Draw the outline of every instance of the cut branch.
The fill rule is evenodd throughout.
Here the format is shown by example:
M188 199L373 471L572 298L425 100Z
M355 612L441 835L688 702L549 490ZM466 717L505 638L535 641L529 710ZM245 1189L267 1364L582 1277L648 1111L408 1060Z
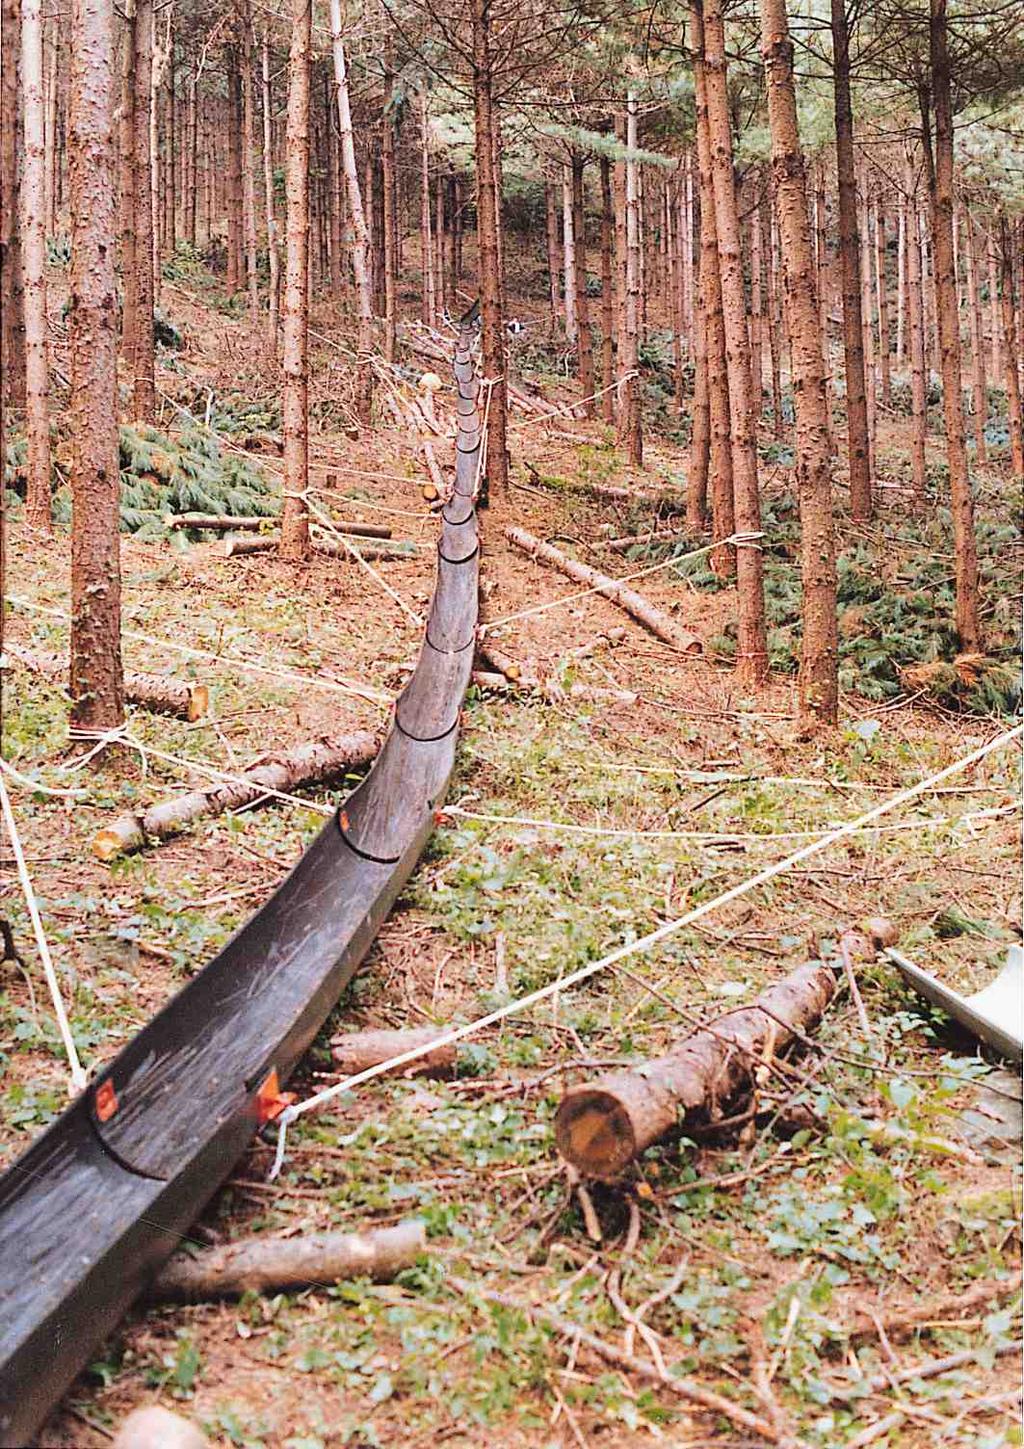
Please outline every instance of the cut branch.
M225 539L223 547L224 557L229 558L276 552L279 544L279 535L274 534L255 538L245 538ZM414 556L415 550L411 543L402 548L397 546L393 548L359 544L352 547L358 548L359 556L368 561L395 560L407 559ZM317 535L313 539L313 552L341 560L353 560L353 554L341 543L330 538Z
M505 535L513 545L536 560L546 563L580 584L591 587L624 610L656 636L683 653L698 654L704 646L696 636L681 628L662 610L634 590L572 558L520 528L510 528Z
M345 1075L352 1075L391 1059L407 1051L427 1045L443 1034L439 1028L417 1029L374 1029L344 1034L331 1039L332 1058ZM455 1043L448 1043L395 1070L404 1075L447 1076L454 1072L457 1060L457 1051Z
M185 513L180 515L167 515L165 521L170 528L175 529L218 531L246 531L257 532L266 525L278 521L264 516L238 516L195 513ZM336 522L335 526L339 532L352 536L379 539L390 539L393 531L387 526L351 522Z
M154 1280L149 1295L157 1300L202 1301L213 1298L238 1296L246 1292L275 1292L297 1287L332 1285L339 1281L364 1276L381 1283L392 1280L398 1272L413 1265L426 1246L425 1225L417 1219L390 1227L371 1230L361 1234L329 1232L288 1239L251 1238L172 1259Z
M608 1179L616 1177L649 1146L678 1128L688 1112L714 1113L752 1079L759 1063L769 1053L776 1055L795 1038L816 1026L837 988L833 970L820 962L806 963L766 991L751 1006L728 1013L711 1026L693 1033L667 1054L631 1071L611 1074L572 1088L564 1095L556 1116L556 1142L563 1157L583 1174Z
M94 837L92 849L98 858L107 862L119 854L142 847L149 838L163 839L199 820L251 805L276 792L290 792L369 765L379 749L379 740L367 730L337 737L310 740L279 754L268 757L241 773L237 780L225 781L159 802L136 815L124 814Z
M151 710L181 717L193 722L203 717L208 709L208 689L205 684L189 681L179 681L149 674L126 674L124 681L124 696L127 701ZM64 681L68 678L68 663L61 655L48 651L31 651L10 643L6 648L7 654L33 672L49 679Z

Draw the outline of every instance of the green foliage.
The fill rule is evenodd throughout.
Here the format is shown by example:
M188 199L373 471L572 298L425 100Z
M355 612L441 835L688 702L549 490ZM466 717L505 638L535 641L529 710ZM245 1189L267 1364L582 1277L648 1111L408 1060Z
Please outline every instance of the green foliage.
M70 237L65 233L59 233L46 238L46 257L47 265L54 268L64 269L69 266L71 258L71 244Z
M250 516L275 517L279 504L264 479L245 460L222 452L216 436L202 427L187 428L173 436L146 425L131 425L120 428L122 501L121 510L123 530L149 537L165 535L164 515L189 511Z

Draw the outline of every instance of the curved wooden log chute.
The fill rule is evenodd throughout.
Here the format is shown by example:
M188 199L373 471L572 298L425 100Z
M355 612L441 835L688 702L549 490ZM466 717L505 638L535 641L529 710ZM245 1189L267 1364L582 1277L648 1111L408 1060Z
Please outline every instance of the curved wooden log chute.
M277 1093L308 1048L366 951L424 848L453 767L460 710L473 663L478 595L478 539L475 506L481 443L469 330L461 333L454 368L459 392L455 491L443 511L436 586L417 668L397 702L392 730L370 773L330 821L272 897L200 973L162 1009L0 1179L0 1444L29 1443L51 1408L170 1254L243 1153L261 1124L275 1115Z

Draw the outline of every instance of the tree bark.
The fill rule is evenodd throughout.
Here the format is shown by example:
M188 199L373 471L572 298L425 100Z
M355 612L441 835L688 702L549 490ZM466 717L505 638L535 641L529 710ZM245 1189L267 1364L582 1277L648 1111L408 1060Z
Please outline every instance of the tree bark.
M699 537L704 533L707 525L707 504L711 441L711 432L707 342L707 319L704 299L702 295L697 301L692 332L694 347L694 389L686 504L687 527L692 536ZM701 284L699 289L703 294L703 275L704 261L702 255L699 263Z
M831 0L834 78L834 108L839 204L839 244L843 300L843 334L846 380L851 514L856 522L869 521L873 511L869 434L863 343L860 262L854 146L854 125L850 81L850 47L846 0Z
M906 236L907 258L907 304L912 393L912 483L917 505L923 504L926 492L927 395L925 368L922 257L916 195L916 171L909 151L906 162L906 189L908 197Z
M573 230L575 246L576 313L578 333L579 377L583 400L584 417L594 417L596 411L594 396L596 388L592 338L590 327L587 291L587 263L586 226L583 158L574 154L571 165Z
M125 12L126 20L122 41L120 106L118 115L120 254L123 294L121 322L121 346L123 361L134 391L135 351L138 324L138 277L136 253L135 218L136 209L134 148L135 144L135 89L134 76L136 25L135 0L126 0Z
M763 263L760 207L756 200L751 211L749 229L749 250L751 285L751 304L750 327L752 388L755 430L761 420L763 398L763 304L762 277Z
M615 406L614 385L615 380L614 295L613 268L614 244L614 215L612 205L611 164L608 157L600 157L601 198L602 202L601 225L602 343L601 347L602 367L602 388L601 415L604 422L613 426L615 419Z
M272 100L269 43L269 29L265 27L262 35L261 56L263 165L264 204L267 238L269 274L268 319L268 337L271 356L276 362L279 340L280 284L280 267L278 233L274 187Z
M286 163L286 269L283 324L282 374L282 399L284 484L280 550L282 558L295 562L307 560L310 551L308 510L304 496L309 485L308 350L309 239L309 161L311 0L292 0L292 30L289 63Z
M387 1061L407 1051L425 1046L443 1034L441 1028L427 1027L414 1029L371 1029L347 1033L331 1038L331 1054L336 1067L345 1075L353 1075ZM449 1042L393 1071L403 1076L425 1076L440 1077L453 1075L457 1064L457 1045Z
M1002 289L1001 299L1002 349L1005 356L1005 383L1007 392L1012 471L1017 480L1024 481L1024 430L1018 362L1018 338L1015 318L1011 236L1008 222L1004 212L999 212L1001 248L1000 252Z
M907 204L905 196L901 196L899 210L897 278L896 367L901 370L904 366L907 304L906 296L907 282Z
M125 674L123 684L125 700L156 712L169 714L194 722L206 714L208 706L208 689L205 684L170 679L160 675L142 674ZM8 646L8 654L32 672L54 680L66 679L68 674L67 662L62 655L49 651L29 650L13 644Z
M22 96L21 79L21 0L2 0L2 26L0 32L0 106L4 118L0 138L0 243L5 251L4 290L0 298L0 352L3 362L0 372L0 384L11 407L18 409L25 405L25 337L20 212L21 138L20 112Z
M858 189L859 222L858 226L861 254L860 267L864 365L868 425L869 465L871 476L875 477L875 455L877 420L877 374L875 354L872 289L872 251L868 203L862 174L862 182Z
M876 256L876 289L878 312L879 350L881 401L885 408L891 408L891 341L888 290L886 230L884 207L876 200L874 208Z
M625 319L624 335L620 342L620 374L623 379L622 412L624 416L627 453L630 464L637 468L643 467L643 443L639 364L639 318L641 298L640 264L642 258L638 185L639 165L629 154L625 163ZM635 152L638 146L637 123L637 102L635 93L631 90L627 98L626 143L630 153Z
M152 0L135 0L133 63L134 86L133 119L134 123L133 154L135 213L135 233L134 254L136 313L133 343L133 415L136 421L152 422L156 412L154 330L154 288L155 242L153 226L152 186L153 180L151 119L153 112L152 81L153 71L154 25Z
M784 434L784 425L781 378L782 364L781 311L779 304L779 270L776 264L775 230L773 215L773 204L769 188L762 198L760 206L765 270L766 310L770 358L773 432L776 439L781 440Z
M26 524L51 534L51 503L47 326L46 303L45 129L43 83L43 28L41 0L22 0L21 43L21 79L24 134L23 165L20 193L25 353L27 468Z
M976 460L979 465L985 465L987 454L985 434L988 412L986 370L983 340L983 328L978 269L978 233L969 212L964 211L964 241L966 253L967 284L971 340L973 420L976 450Z
M394 108L395 104L393 46L389 29L384 42L384 108L382 118L382 140L381 144L383 207L384 259L384 353L386 361L393 362L396 355L397 294L397 241L396 190L395 129Z
M125 814L96 834L91 845L95 856L104 861L144 846L149 839L164 839L199 820L249 806L278 792L289 792L335 778L370 764L378 752L379 742L371 732L361 731L353 734L316 739L270 756L239 773L239 781L227 781L171 797L141 811L138 815Z
M502 500L507 490L508 474L504 325L499 244L499 219L495 186L494 141L496 122L493 93L493 70L491 28L491 0L471 0L473 55L473 73L479 267L479 294L482 329L483 370L490 385L485 473L481 502L486 504L491 489Z
M253 55L253 37L248 4L246 4L240 22L240 40L242 111L241 157L246 279L250 322L255 330L260 322L257 263L255 183L255 169L253 149L254 108Z
M240 142L241 134L241 101L239 67L237 47L232 44L225 49L225 60L227 71L227 132L226 136L227 172L225 177L227 221L226 291L233 296L242 284L242 192Z
M561 296L560 292L559 242L558 229L558 208L556 198L556 183L549 178L545 182L546 238L548 277L550 331L552 339L556 338Z
M373 387L372 355L373 349L373 291L369 260L369 236L360 188L354 141L343 36L340 0L330 0L330 19L335 86L343 166L353 235L352 260L356 289L359 321L357 347L357 412L360 422L367 425L371 422Z
M124 720L120 625L119 511L120 497L116 354L117 309L114 151L113 147L114 57L113 9L103 0L73 0L70 37L69 176L72 251L68 329L71 358L72 507L71 646L70 685L73 724L86 730L107 731L118 728Z
M562 250L564 262L564 298L565 336L571 347L578 343L577 303L575 224L572 196L572 179L570 166L562 166Z
M739 223L735 189L723 19L721 0L697 0L695 14L702 17L701 37L709 131L724 322L732 440L732 456L736 530L754 535L762 529L758 486L756 439L752 423L750 360ZM759 541L737 546L738 641L736 674L743 685L752 688L766 679L768 673L762 551Z
M835 540L830 466L827 379L823 355L814 258L809 222L805 167L800 141L793 70L793 46L789 34L785 0L762 0L762 53L766 73L773 170L778 209L787 308L792 349L792 378L796 415L796 477L800 504L803 632L800 675L800 715L804 729L836 725L838 716L838 641L837 636Z
M761 994L752 1006L727 1013L711 1025L685 1038L671 1052L644 1064L641 1070L614 1073L567 1090L555 1118L556 1140L560 1154L584 1176L613 1181L650 1145L682 1127L690 1114L708 1115L713 1122L723 1106L750 1082L766 1054L776 1055L793 1041L796 1031L804 1035L818 1024L837 987L833 969L818 961L801 966Z
M932 71L934 122L934 156L928 164L932 209L932 224L938 323L941 347L944 421L953 519L956 586L956 623L961 649L970 653L981 649L978 566L972 490L967 461L961 375L961 352L953 246L953 124L951 79L947 30L947 0L930 0L930 52ZM925 126L926 157L930 155L931 139Z
M433 326L436 316L436 300L434 288L433 244L430 181L429 127L427 95L425 90L420 99L421 217L420 221L421 241L421 318L426 325Z
M684 654L699 654L703 647L699 639L678 625L663 611L637 592L614 579L572 558L520 528L509 528L505 536L517 548L531 557L557 569L571 579L592 588L624 610L659 638Z
M730 411L714 195L704 69L698 45L694 65L697 157L700 209L699 303L704 325L704 369L709 411L709 450L712 538L718 542L730 537L735 530ZM732 577L735 572L735 546L724 544L710 555L711 568L720 577ZM696 514L697 497L688 502Z
M389 1282L426 1250L426 1228L419 1219L393 1226L371 1229L361 1234L333 1231L292 1238L249 1238L199 1251L194 1256L176 1255L161 1269L150 1288L149 1297L162 1301L200 1302L213 1298L239 1296L248 1292L279 1292L302 1287L332 1286L340 1280L365 1277L377 1282Z
M987 258L989 301L989 315L991 358L991 371L993 378L1000 378L1003 372L1002 361L1002 325L999 295L997 250L994 230L990 231L987 240Z

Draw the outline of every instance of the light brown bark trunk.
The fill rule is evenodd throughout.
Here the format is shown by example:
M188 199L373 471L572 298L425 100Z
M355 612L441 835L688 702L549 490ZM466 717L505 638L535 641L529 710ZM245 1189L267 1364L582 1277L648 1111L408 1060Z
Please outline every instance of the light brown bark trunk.
M504 327L499 242L499 219L495 183L493 146L496 126L493 91L490 0L471 0L473 58L474 115L476 150L477 224L479 263L479 295L481 312L483 367L491 388L487 410L486 490L482 502L486 502L491 489L502 500L507 490L508 474Z
M21 92L21 11L20 0L2 0L2 24L0 36L0 108L4 120L0 137L0 241L5 251L4 290L0 298L0 352L3 362L0 372L0 384L11 407L18 410L25 404L25 344L19 191L21 167L21 128L20 124Z
M253 149L254 108L253 57L253 36L248 6L246 5L240 23L240 41L242 108L241 155L246 278L250 324L256 329L259 325L260 317L258 285L254 154Z
M170 714L193 722L206 715L209 694L206 684L170 679L162 676L143 674L125 674L123 684L125 700L155 712ZM68 678L68 665L64 656L55 652L26 649L16 645L8 645L8 654L32 672L56 680Z
M121 323L121 345L124 364L134 388L135 352L138 321L138 283L135 228L136 201L135 196L134 141L135 128L134 107L135 0L126 0L126 23L122 39L120 104L118 122L119 168L119 206L123 299Z
M72 254L68 330L71 356L72 528L70 682L73 724L88 730L106 731L120 727L124 719L120 627L119 505L120 501L116 355L117 310L115 264L116 244L113 124L115 57L112 8L102 0L73 0L70 37L69 174Z
M545 185L546 229L546 245L547 251L550 331L552 338L556 337L560 307L560 280L558 218L558 208L556 198L556 183L550 179L546 179Z
M999 296L997 250L994 230L990 231L987 240L987 256L989 303L989 319L991 354L991 373L994 378L1000 378L1003 372L1001 339L1002 327Z
M123 814L97 833L92 842L93 854L106 862L118 855L143 847L149 839L163 840L201 819L250 806L264 798L273 799L274 792L291 793L304 786L320 783L371 764L380 743L371 732L361 731L347 735L317 738L270 756L240 773L238 778L170 797L135 814Z
M583 399L584 417L593 417L596 411L593 396L596 387L593 354L593 342L590 329L589 306L586 287L587 271L586 227L584 197L584 161L575 155L571 165L573 230L575 249L576 316L578 332L579 378Z
M155 416L154 289L155 243L153 227L152 187L152 135L151 120L153 108L152 81L154 39L153 0L136 0L134 29L133 68L135 92L133 109L134 129L133 148L135 211L135 240L134 253L137 305L133 353L133 415L136 421L151 422Z
M765 241L764 254L766 296L766 308L770 361L773 428L775 438L781 440L784 430L781 375L782 371L781 362L782 344L780 320L780 309L778 303L779 281L775 258L773 210L770 193L766 193L761 202L761 222L762 236Z
M631 465L638 468L643 466L643 442L639 376L639 318L641 295L640 263L641 259L640 217L638 187L638 162L628 158L625 163L625 229L626 253L625 280L625 327L620 343L620 374L624 380L622 410L624 414L627 455ZM638 149L636 95L631 91L627 100L626 140L630 153Z
M429 124L426 91L420 97L420 195L421 285L422 321L432 327L436 316L436 300L434 288L433 241L431 206L429 141Z
M395 145L393 45L389 31L385 39L384 58L384 106L381 149L382 169L384 256L384 353L387 361L394 361L396 353L397 298L397 230L395 174Z
M906 298L907 258L907 204L905 196L901 196L899 210L897 277L896 368L902 370L905 359L905 342L907 303Z
M683 190L681 244L683 264L684 310L686 335L689 343L689 354L694 356L696 349L696 330L699 324L694 296L694 199L693 176L693 150L686 151L684 160L685 172L685 182Z
M700 203L700 273L699 292L704 325L704 366L709 410L710 490L713 540L720 541L730 537L735 530L730 408L713 183L704 69L698 52L694 67L697 157ZM724 544L710 555L711 567L719 577L732 577L735 572L735 550L732 544ZM693 499L695 522L697 502Z
M283 455L284 473L280 552L283 558L299 563L307 559L310 551L308 510L305 495L309 482L308 356L310 83L311 11L310 0L292 0L292 30L289 60L286 161L286 260L283 320L282 372Z
M428 1027L408 1029L370 1029L342 1034L331 1039L331 1055L336 1067L345 1075L354 1075L409 1051L426 1046L442 1034L442 1028ZM422 1076L443 1077L453 1074L457 1064L457 1045L448 1043L393 1071L402 1076Z
M262 37L261 54L263 165L264 206L267 237L269 274L268 317L268 337L271 356L276 360L279 341L280 283L280 267L278 229L274 189L272 96L268 30L265 26Z
M756 202L751 212L749 228L750 249L751 301L750 334L751 340L751 365L755 429L761 419L763 395L763 302L762 279L763 265L760 208Z
M59 158L58 114L60 29L60 17L55 17L48 29L45 38L46 76L45 97L44 149L45 227L47 235L53 235L57 229L57 201Z
M926 488L927 394L925 368L922 257L916 195L916 170L908 152L906 167L906 186L908 198L906 236L907 258L907 301L912 400L912 482L917 505L923 504Z
M956 584L956 625L962 650L975 651L981 647L978 564L972 492L967 460L962 392L961 351L953 245L953 119L946 0L930 0L930 43L935 131L933 162L929 165L938 326L941 343L944 421L953 519ZM926 150L931 140L925 130Z
M614 217L612 205L611 164L607 157L601 157L600 165L602 209L601 218L602 355L602 395L601 414L604 421L610 425L615 422L615 398L614 394L615 366L613 257L614 253Z
M22 0L21 47L21 74L24 140L20 206L25 346L27 468L26 522L33 527L51 533L51 499L46 296L45 133L43 83L43 28L41 0Z
M756 535L761 529L756 443L752 422L750 362L740 240L740 229L734 179L731 125L728 96L722 0L697 0L696 15L703 11L702 51L707 103L722 298L733 447L732 451L736 530L745 534ZM768 674L762 550L760 542L753 539L737 546L738 637L737 676L745 687L757 686Z
M562 166L562 248L564 263L564 307L566 340L571 345L576 345L578 338L578 328L576 310L577 299L576 270L576 256L571 171L569 166Z
M697 304L692 335L694 344L694 391L686 503L687 529L696 538L705 532L706 525L707 503L711 437L707 342L707 323L704 300L699 296ZM698 264L703 278L703 256Z
M800 676L800 715L804 728L838 723L838 658L835 545L830 464L827 381L823 353L803 154L800 142L793 71L793 47L789 34L785 0L761 0L762 50L766 75L774 177L779 217L787 308L792 349L792 381L796 414L796 477L800 504L803 631Z
M682 628L662 610L636 591L570 557L521 528L506 529L506 538L517 548L531 557L555 568L578 583L591 587L624 610L659 638L684 654L701 653L703 645L697 637Z
M856 522L869 521L873 512L868 413L866 391L860 269L860 240L858 236L853 114L850 84L849 34L845 0L831 0L834 79L834 108L839 204L839 244L843 300L843 335L846 381L851 514Z
M881 401L885 408L891 408L891 340L889 310L885 211L881 204L876 201L874 209L875 224L876 288L878 312L879 350Z
M872 288L872 250L869 213L866 195L866 187L862 179L858 200L859 216L861 303L865 381L868 424L869 460L871 476L875 477L875 453L877 422L877 388L878 384L875 353Z
M972 368L972 407L977 463L984 466L987 455L985 433L988 410L982 316L978 269L978 233L969 212L964 212L964 239L970 324Z
M1000 253L1002 290L1001 298L1002 350L1005 355L1005 383L1007 392L1012 470L1017 481L1024 481L1024 429L1018 361L1018 338L1015 318L1011 234L1006 215L1000 212L999 218L1001 249Z
M330 0L330 19L335 86L343 166L353 235L352 258L356 289L359 321L357 347L357 415L363 424L371 422L373 387L372 357L373 345L373 294L369 254L369 237L359 182L355 151L342 27L341 0Z

